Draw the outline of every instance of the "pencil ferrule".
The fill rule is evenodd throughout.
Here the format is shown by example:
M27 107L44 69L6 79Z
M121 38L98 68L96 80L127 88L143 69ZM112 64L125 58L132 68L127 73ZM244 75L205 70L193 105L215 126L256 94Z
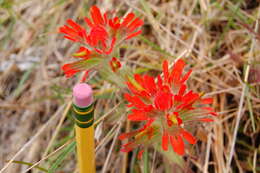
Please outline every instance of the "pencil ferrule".
M74 103L73 105L73 117L74 121L78 127L79 126L81 128L87 128L93 125L94 119L94 108L93 104L92 104L87 107L82 108L77 106Z

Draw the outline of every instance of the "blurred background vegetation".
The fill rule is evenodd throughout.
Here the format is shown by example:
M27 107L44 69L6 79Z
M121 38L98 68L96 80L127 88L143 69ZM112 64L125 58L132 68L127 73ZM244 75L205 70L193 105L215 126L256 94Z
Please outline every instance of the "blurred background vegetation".
M122 64L132 67L134 72L141 73L159 74L161 70L161 62L167 58L171 63L178 57L182 57L193 70L191 78L188 82L190 88L198 92L203 92L214 98L214 107L219 116L214 123L195 126L192 133L199 139L198 144L189 148L185 158L185 164L181 171L186 172L220 173L225 172L230 168L229 172L250 173L260 172L260 150L259 146L260 116L260 31L259 27L260 17L260 0L95 0L0 0L0 148L0 172L12 173L25 172L55 172L66 173L77 172L76 165L73 125L70 115L71 87L78 81L77 77L66 79L60 68L63 63L73 61L71 54L79 47L62 38L57 29L64 24L67 18L71 18L83 24L83 17L88 15L88 9L95 4L103 10L114 10L121 16L128 12L133 11L145 21L142 35L122 45L120 53ZM119 133L127 131L136 124L130 124L126 119L125 106L121 90L111 82L103 80L102 75L93 71L89 76L88 81L94 89L97 102L95 116L96 122L96 160L98 172L144 172L144 162L136 159L137 151L127 154L120 152L120 141L116 139ZM168 159L163 157L156 151L150 148L146 164L149 164L150 172L175 172L176 166Z

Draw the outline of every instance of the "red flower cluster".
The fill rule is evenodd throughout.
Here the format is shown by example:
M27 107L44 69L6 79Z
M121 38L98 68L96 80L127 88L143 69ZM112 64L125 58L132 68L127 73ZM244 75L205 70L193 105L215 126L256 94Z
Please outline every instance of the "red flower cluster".
M192 91L187 91L187 87L185 83L191 73L191 70L184 75L182 75L185 64L184 60L178 60L174 65L171 71L168 67L168 62L164 60L163 67L163 72L164 78L162 79L159 74L156 82L154 78L147 75L142 76L137 74L134 77L135 80L130 80L127 84L132 94L125 93L126 100L130 103L129 107L133 107L132 112L128 116L129 121L142 122L146 122L144 126L141 129L127 133L122 134L119 139L123 140L127 138L133 138L130 142L122 146L122 151L127 152L138 146L142 147L145 145L153 144L154 142L158 142L158 137L161 142L162 149L167 151L169 143L170 143L173 149L177 154L182 155L184 154L184 139L191 144L195 144L196 140L194 136L185 129L193 122L210 122L214 120L207 116L216 116L216 114L211 107L205 106L212 103L212 98L201 98L201 95Z
M137 17L136 17L134 13L130 13L122 20L117 17L108 17L110 16L109 12L102 14L97 6L91 6L90 13L91 19L86 17L84 20L88 27L87 29L81 26L75 22L71 19L67 19L67 24L59 28L59 32L64 34L64 37L74 42L78 42L84 45L84 47L81 47L78 51L74 56L81 58L85 60L92 57L102 57L103 55L107 56L113 52L115 45L123 40L126 40L138 35L141 33L140 27L143 25L143 21ZM80 65L82 61L78 63L66 64L62 67L67 77L73 76L76 73L82 70L85 70L83 65Z

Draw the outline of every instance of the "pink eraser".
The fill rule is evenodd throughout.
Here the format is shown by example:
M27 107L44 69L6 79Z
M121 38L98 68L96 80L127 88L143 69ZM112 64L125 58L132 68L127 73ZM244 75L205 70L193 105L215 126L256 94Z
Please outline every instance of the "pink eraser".
M74 104L79 107L86 107L93 103L93 93L92 89L88 84L84 83L78 83L80 84L76 84L73 89Z

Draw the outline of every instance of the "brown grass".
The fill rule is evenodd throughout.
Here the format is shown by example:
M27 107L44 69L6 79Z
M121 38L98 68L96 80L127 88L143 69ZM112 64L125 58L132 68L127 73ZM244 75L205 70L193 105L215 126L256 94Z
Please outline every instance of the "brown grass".
M79 19L88 14L88 10L91 5L96 4L103 10L115 9L119 14L133 11L145 21L143 36L132 40L122 47L127 47L122 59L124 64L136 69L150 70L152 74L159 74L162 60L167 59L172 62L177 58L183 58L194 71L189 82L189 87L195 91L202 92L214 98L214 107L219 115L215 122L211 124L198 125L193 132L200 140L196 146L190 149L185 158L185 167L182 172L224 173L229 172L260 172L260 150L259 146L260 118L259 65L260 61L259 30L260 9L259 0L224 0L220 1L200 0L196 1L192 0L173 1L167 0L120 0L101 1L59 0L55 1L47 0L0 0L0 110L0 172L13 173L29 171L28 166L10 162L10 160L29 162L47 169L54 163L61 150L73 141L73 128L71 120L68 116L71 100L71 87L77 82L76 78L66 79L60 69L61 65L72 60L70 55L76 50L77 45L65 40L57 32L57 28L63 24L67 18ZM98 172L125 172L131 168L138 172L143 172L143 161L137 161L133 164L133 156L137 153L125 154L119 152L120 143L117 139L117 135L121 132L128 131L132 124L126 122L126 115L121 93L115 85L104 81L99 74L93 72L88 79L94 88L97 99L95 116L97 120L96 127L96 160ZM173 165L150 147L149 152L149 164L154 173L165 172L173 172ZM75 156L72 152L64 161L59 172L77 172ZM32 172L40 172L34 168L30 168Z

